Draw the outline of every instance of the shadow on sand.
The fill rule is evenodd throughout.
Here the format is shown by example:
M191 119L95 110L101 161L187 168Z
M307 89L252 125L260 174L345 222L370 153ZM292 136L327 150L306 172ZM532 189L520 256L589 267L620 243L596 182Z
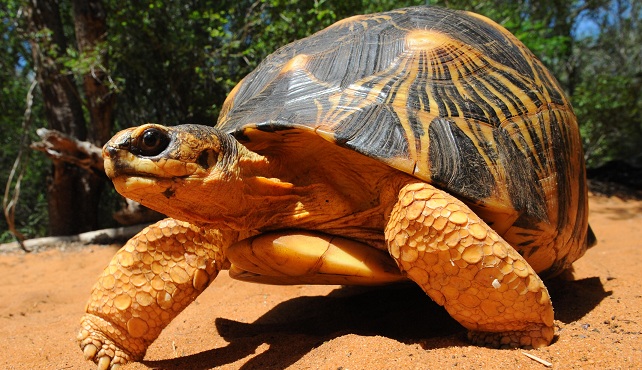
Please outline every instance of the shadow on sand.
M214 321L218 332L229 343L226 347L218 348L191 355L169 360L143 362L150 367L160 369L207 369L231 363L255 354L258 347L265 343L269 344L269 349L249 359L240 369L283 369L291 365L315 348L327 341L348 334L385 337L405 343L419 343L424 349L467 345L465 329L450 317L444 309L433 302L416 286L410 282L383 287L341 287L324 296L294 298L278 305L254 322L249 324L219 318ZM598 277L576 281L552 280L547 283L554 302L556 319L566 323L578 320L598 305L600 301L610 294L604 290Z

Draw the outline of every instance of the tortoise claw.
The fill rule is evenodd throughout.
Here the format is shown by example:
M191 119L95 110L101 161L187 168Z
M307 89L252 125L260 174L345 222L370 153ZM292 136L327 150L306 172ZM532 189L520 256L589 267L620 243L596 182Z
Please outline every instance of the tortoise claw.
M107 356L103 356L102 358L101 356L97 363L97 369L100 370L109 370L111 362L112 359Z
M81 346L86 360L91 360L97 364L97 370L115 370L120 368L122 364L130 362L128 359L129 356L120 350L113 350L113 343L107 343L109 342L103 344L102 348L100 350L93 344L88 344L83 347ZM109 349L104 349L105 346Z
M86 360L88 360L93 359L98 351L97 347L95 345L91 344L87 344L83 349L83 353Z
M120 348L117 344L102 333L89 325L84 325L78 335L78 340L85 359L95 362L98 370L115 370L119 368L123 365L134 360L132 356Z

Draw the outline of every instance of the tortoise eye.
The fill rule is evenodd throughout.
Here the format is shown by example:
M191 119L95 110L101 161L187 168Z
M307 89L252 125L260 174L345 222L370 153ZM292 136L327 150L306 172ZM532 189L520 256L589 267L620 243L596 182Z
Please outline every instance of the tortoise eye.
M155 156L159 154L169 146L170 139L166 133L156 128L147 128L142 134L137 141L135 147L137 154L148 156Z

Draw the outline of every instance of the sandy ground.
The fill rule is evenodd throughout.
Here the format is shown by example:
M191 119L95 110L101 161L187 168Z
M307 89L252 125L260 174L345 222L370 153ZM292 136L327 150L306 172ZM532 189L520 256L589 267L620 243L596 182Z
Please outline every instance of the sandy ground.
M264 286L233 281L224 273L183 313L170 325L150 348L144 362L127 365L125 369L364 369L434 369L449 368L472 369L546 369L545 365L526 356L524 351L551 363L553 369L642 369L642 201L624 201L617 198L591 197L591 223L600 243L575 264L575 280L556 280L547 283L555 306L557 338L551 346L538 350L493 350L471 346L465 340L465 331L417 288L409 284L383 288L344 288L336 286ZM79 321L91 287L99 273L111 258L117 247L90 246L83 248L58 249L29 254L16 252L0 254L0 369L91 369L93 364L85 362L75 339Z

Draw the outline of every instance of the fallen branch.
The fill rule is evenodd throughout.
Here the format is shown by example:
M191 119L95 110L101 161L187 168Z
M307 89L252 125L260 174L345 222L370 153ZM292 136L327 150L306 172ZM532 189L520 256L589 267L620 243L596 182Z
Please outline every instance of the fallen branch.
M30 251L36 249L59 246L63 244L75 243L88 244L108 244L126 241L149 224L140 224L138 225L98 230L87 232L71 236L55 236L31 239L23 241L24 246ZM0 244L0 252L12 251L20 248L19 243L15 242Z
M101 148L89 142L81 141L56 130L50 130L45 128L41 128L35 131L41 139L41 141L32 143L31 148L35 150L41 151L54 160L68 162L90 171L96 171L104 175L104 165Z

